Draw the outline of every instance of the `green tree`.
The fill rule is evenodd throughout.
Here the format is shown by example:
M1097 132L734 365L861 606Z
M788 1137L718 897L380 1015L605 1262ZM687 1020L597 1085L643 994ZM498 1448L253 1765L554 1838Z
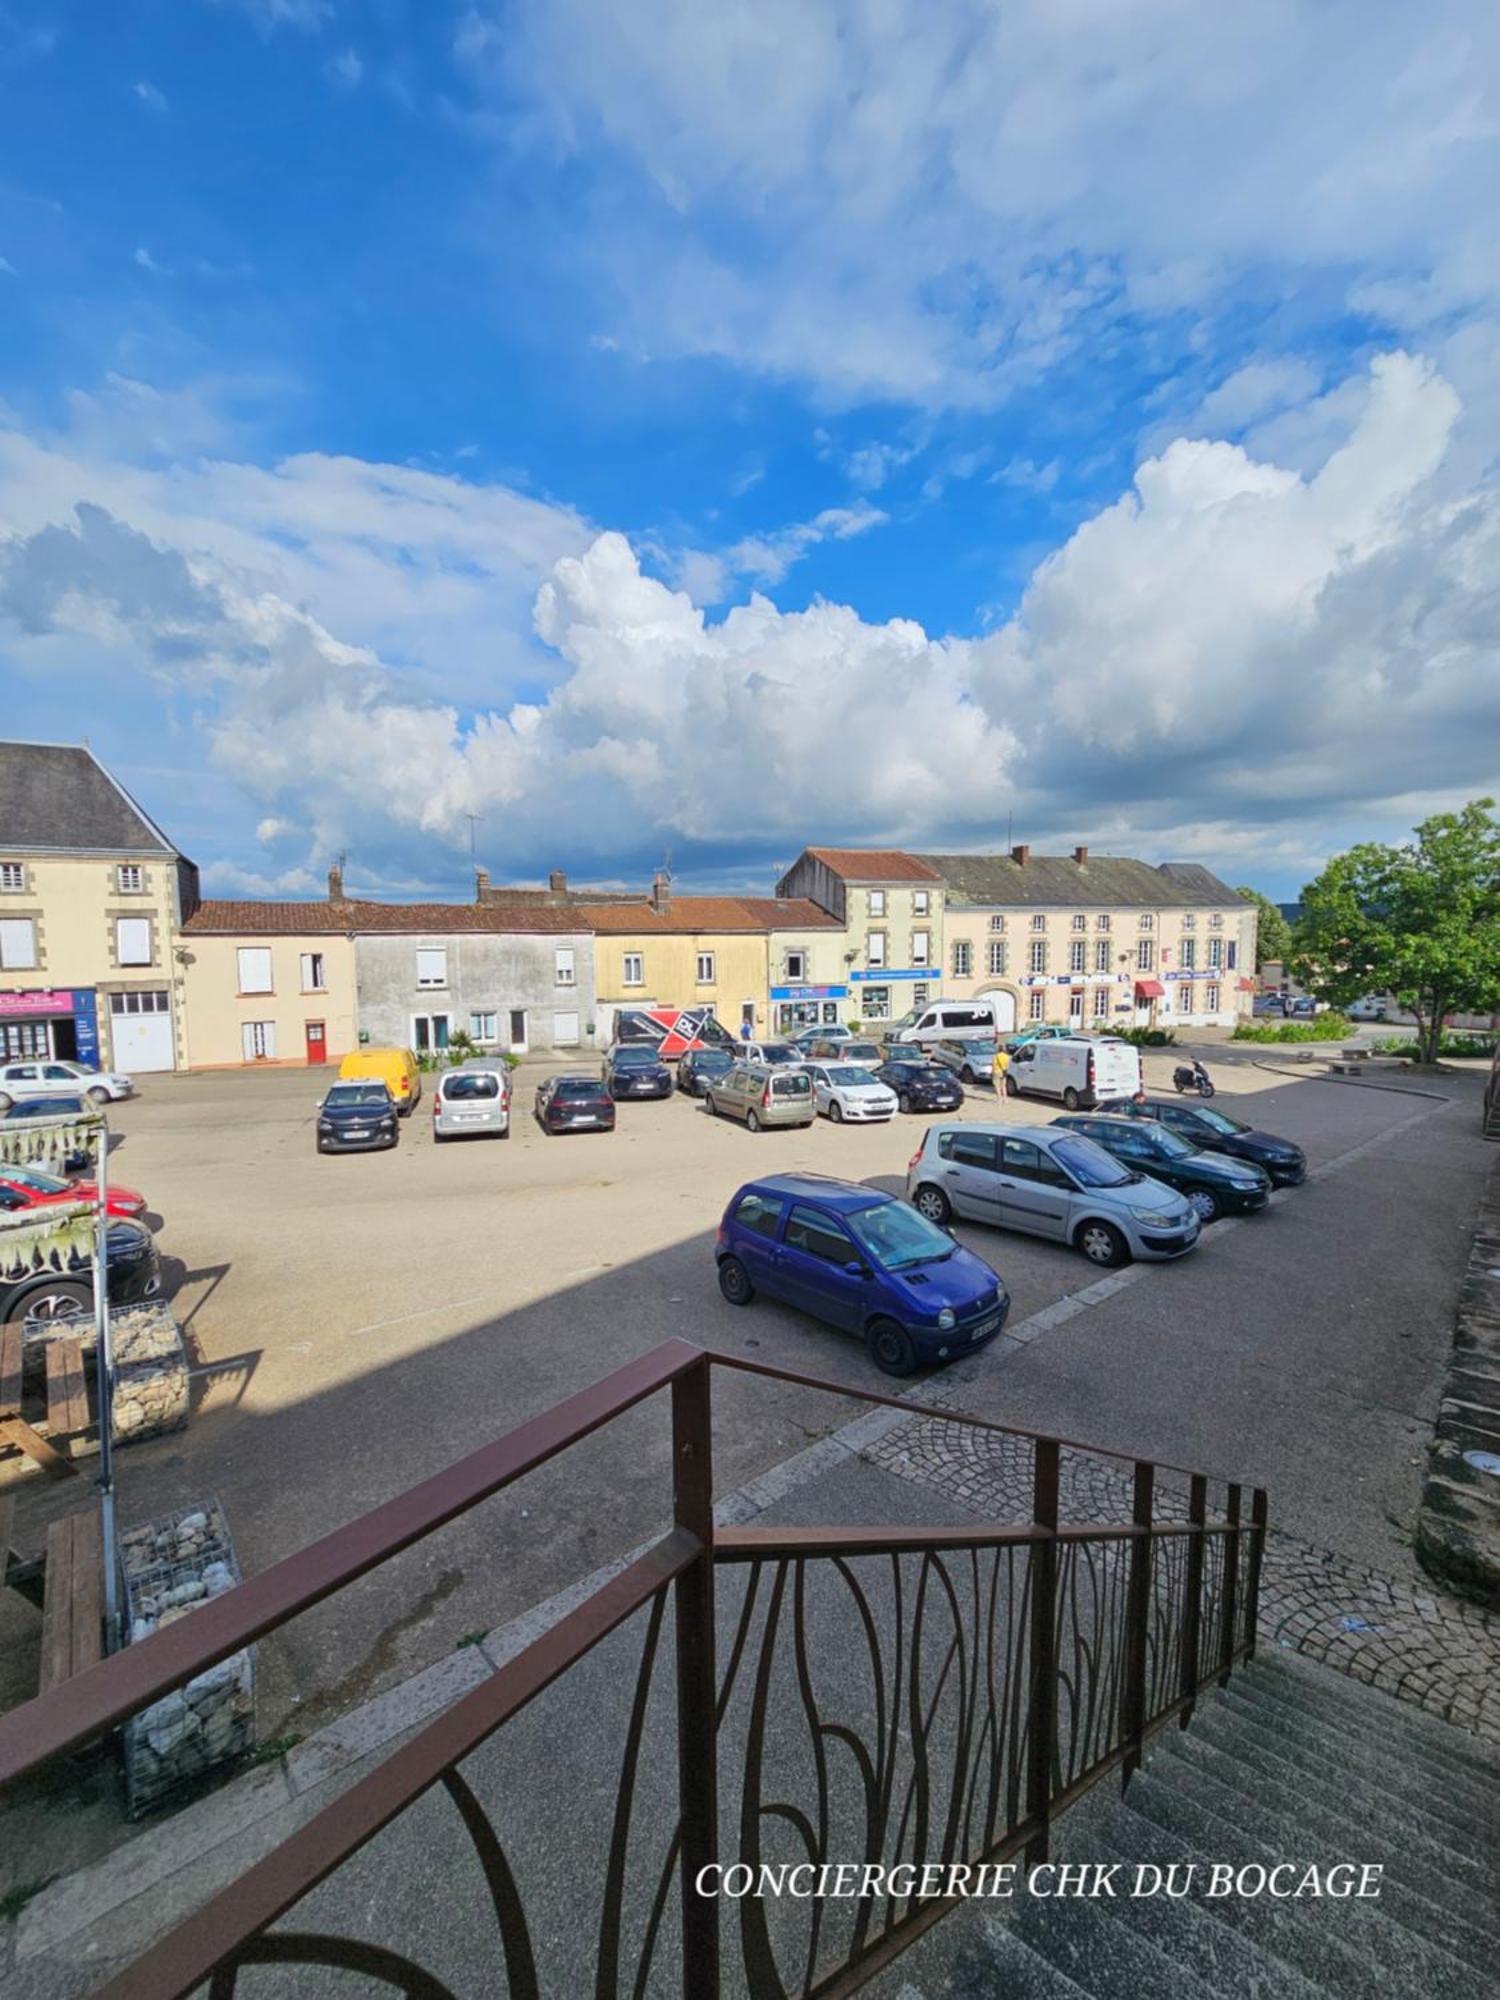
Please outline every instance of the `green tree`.
M1252 887L1241 885L1235 891L1239 897L1255 905L1258 913L1255 960L1255 969L1258 973L1267 959L1284 963L1292 949L1292 928L1276 904Z
M1459 812L1434 815L1416 828L1414 841L1399 847L1366 842L1333 859L1306 889L1293 950L1297 976L1319 996L1345 1005L1368 993L1389 992L1416 1017L1420 1060L1435 1061L1445 1015L1457 1011L1488 1011L1500 1006L1500 824L1493 816L1493 799L1472 801Z

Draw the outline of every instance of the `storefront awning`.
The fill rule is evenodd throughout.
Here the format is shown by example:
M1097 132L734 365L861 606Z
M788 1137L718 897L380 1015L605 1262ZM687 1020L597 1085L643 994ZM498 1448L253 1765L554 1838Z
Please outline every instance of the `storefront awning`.
M1254 993L1257 989L1257 983L1254 979L1242 976L1237 982L1238 991Z
M1161 982L1153 979L1135 981L1135 992L1138 998L1157 999L1164 997L1165 989Z

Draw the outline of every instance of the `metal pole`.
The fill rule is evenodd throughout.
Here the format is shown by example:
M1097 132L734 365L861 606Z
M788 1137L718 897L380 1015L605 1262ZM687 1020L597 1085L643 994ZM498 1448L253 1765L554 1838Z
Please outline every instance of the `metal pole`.
M1058 1554L1055 1537L1059 1520L1060 1450L1057 1440L1037 1438L1034 1443L1033 1474L1033 1522L1047 1537L1030 1545L1029 1561L1031 1572L1028 1751L1026 1777L1027 1819L1038 1826L1024 1850L1027 1870L1049 1859L1051 1810L1056 1752L1057 1698L1056 1679L1057 1665L1056 1603Z
M1147 1653L1150 1621L1152 1569L1155 1554L1152 1538L1155 1466L1147 1461L1137 1461L1134 1468L1133 1523L1140 1532L1130 1546L1122 1685L1122 1738L1125 1748L1121 1778L1126 1782L1141 1763L1147 1702Z
M1181 1727L1187 1728L1200 1684L1200 1647L1205 1556L1205 1527L1207 1515L1207 1476L1195 1474L1191 1476L1189 1514L1192 1531L1188 1546L1184 1596L1180 1694L1189 1700L1181 1714Z
M118 1608L112 1422L113 1363L108 1292L107 1236L108 1232L108 1157L110 1136L108 1122L101 1111L98 1137L93 1268L99 1443L100 1447L97 1483L100 1499L105 1645L106 1654L119 1650L120 1636Z
M720 1992L719 1901L697 1891L699 1872L718 1859L717 1749L717 1675L715 1638L710 1369L707 1357L671 1383L675 1524L696 1534L702 1546L697 1560L677 1578L674 1588L676 1634L683 1985L685 2000L716 2000Z
M1218 1678L1221 1686L1227 1684L1235 1654L1235 1628L1238 1612L1239 1590L1239 1560L1241 1537L1241 1484L1232 1482L1228 1487L1226 1515L1230 1530L1224 1536L1222 1583L1221 1587L1223 1628Z

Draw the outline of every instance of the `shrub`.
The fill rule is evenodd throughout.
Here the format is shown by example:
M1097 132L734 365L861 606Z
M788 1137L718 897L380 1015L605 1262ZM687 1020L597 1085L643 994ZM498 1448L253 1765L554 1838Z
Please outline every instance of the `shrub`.
M1445 1031L1440 1038L1436 1052L1437 1056L1457 1059L1492 1056L1496 1047L1496 1036L1482 1031L1469 1033ZM1420 1053L1416 1040L1389 1035L1373 1045L1377 1053L1416 1060Z
M1343 1015L1330 1012L1310 1020L1286 1020L1273 1024L1239 1025L1234 1029L1231 1040L1263 1044L1304 1044L1342 1039L1355 1031L1356 1026Z
M1158 1048L1176 1045L1177 1039L1175 1031L1167 1028L1143 1026L1134 1026L1127 1028L1104 1028L1104 1032L1116 1038L1125 1040L1140 1048Z

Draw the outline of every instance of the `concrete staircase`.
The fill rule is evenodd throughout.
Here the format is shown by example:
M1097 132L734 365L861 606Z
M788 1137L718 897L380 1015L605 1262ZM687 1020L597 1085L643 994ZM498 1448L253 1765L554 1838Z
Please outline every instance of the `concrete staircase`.
M1045 2000L1309 2000L1329 1994L1345 1999L1466 2000L1494 1987L1500 1960L1500 1756L1474 1738L1335 1673L1281 1653L1259 1659L1199 1705L1189 1730L1162 1736L1123 1797L1108 1779L1054 1830L1056 1860L1120 1863L1116 1900L1017 1901L968 1910L940 1924L873 1990L911 2000ZM1127 1897L1137 1864L1197 1863L1200 1883L1213 1863L1380 1863L1385 1868L1378 1900L1205 1899L1198 1887L1185 1899Z

